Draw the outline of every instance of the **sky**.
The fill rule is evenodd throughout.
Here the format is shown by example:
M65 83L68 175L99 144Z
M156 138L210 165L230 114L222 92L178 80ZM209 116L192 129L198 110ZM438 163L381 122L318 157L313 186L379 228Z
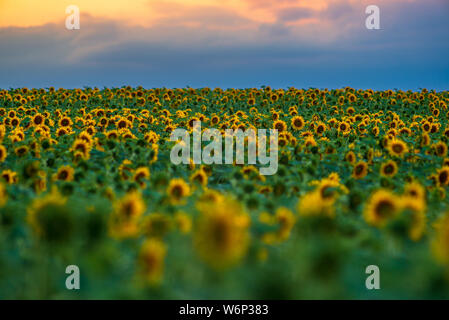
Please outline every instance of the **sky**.
M298 87L337 88L348 86L357 88L417 90L423 88L442 90L449 90L449 0L192 0L0 0L0 88L28 87L33 88L59 87L63 88L141 86L146 88L167 87L255 88L266 85L276 88ZM368 15L364 11L369 4L380 8L380 30L368 30L364 24ZM67 30L65 23L67 17L66 8L74 4L80 9L80 30Z

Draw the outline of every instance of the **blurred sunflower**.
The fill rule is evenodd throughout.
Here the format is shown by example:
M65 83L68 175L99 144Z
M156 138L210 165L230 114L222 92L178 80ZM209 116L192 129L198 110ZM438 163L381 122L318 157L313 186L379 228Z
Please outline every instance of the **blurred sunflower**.
M389 152L391 156L399 157L403 157L409 150L406 143L401 140L395 138L391 140L390 140L387 145L387 149Z
M380 172L381 176L388 177L393 177L397 174L398 170L398 167L396 162L392 160L388 160L387 162L381 164Z
M366 222L374 226L381 227L387 224L392 219L400 213L401 205L400 198L393 194L389 190L381 189L374 192L370 197L365 205L364 212L364 217Z
M245 255L248 248L250 235L249 230L250 220L249 216L238 202L229 198L225 198L224 201L217 206L210 202L205 203L203 202L197 204L200 215L195 225L194 236L194 244L198 253L203 260L216 269L223 269L231 266L239 262Z
M139 192L134 191L133 190L114 202L114 210L110 217L109 224L111 237L120 238L137 237L139 231L138 224L146 208L145 204Z
M167 194L169 195L170 199L173 203L179 203L184 198L190 194L190 188L188 184L182 179L177 178L179 179L172 179L169 183L169 184L167 188Z
M164 261L166 254L167 249L165 244L161 241L156 239L149 239L145 241L140 250L138 258L138 264L140 273L143 278L146 279L147 283L152 286L159 285L162 280L164 268Z

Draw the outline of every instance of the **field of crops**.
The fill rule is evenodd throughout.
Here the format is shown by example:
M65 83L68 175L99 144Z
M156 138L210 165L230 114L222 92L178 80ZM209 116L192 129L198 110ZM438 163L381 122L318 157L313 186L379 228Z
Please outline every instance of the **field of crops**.
M449 298L449 158L447 145L449 140L449 93L422 89L418 92L358 90L278 89L149 89L125 87L108 89L11 89L0 92L0 298L50 299L113 298L190 299L441 298ZM169 157L175 142L170 141L170 133L177 128L192 130L193 121L201 121L202 129L278 129L279 165L275 175L259 175L258 165L173 164ZM366 266L377 265L380 271L380 290L368 290L365 284ZM65 285L67 265L77 265L80 271L80 290L68 290Z

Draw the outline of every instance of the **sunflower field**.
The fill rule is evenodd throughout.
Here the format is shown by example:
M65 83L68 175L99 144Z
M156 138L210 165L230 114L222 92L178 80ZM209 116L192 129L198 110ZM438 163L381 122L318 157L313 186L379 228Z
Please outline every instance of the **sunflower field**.
M449 152L449 91L438 92L424 89L420 91L335 89L273 89L269 87L241 89L198 89L127 88L44 89L19 88L0 91L0 299L384 299L449 298ZM278 173L268 176L259 175L258 165L235 165L173 164L170 160L170 152L175 143L169 140L171 132L177 128L192 130L193 121L201 121L203 128L229 129L274 128L279 132ZM68 290L65 284L68 265L77 265L80 271L80 290ZM380 273L380 290L368 290L366 267L376 265Z

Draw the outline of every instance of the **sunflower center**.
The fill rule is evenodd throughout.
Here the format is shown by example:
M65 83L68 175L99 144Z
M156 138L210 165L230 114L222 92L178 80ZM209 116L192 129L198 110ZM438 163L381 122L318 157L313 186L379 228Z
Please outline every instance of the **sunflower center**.
M399 154L402 153L403 149L403 146L400 144L394 144L392 148L394 152Z
M394 210L394 204L387 200L383 200L376 204L375 211L376 215L381 218L387 218L391 216L393 214Z

